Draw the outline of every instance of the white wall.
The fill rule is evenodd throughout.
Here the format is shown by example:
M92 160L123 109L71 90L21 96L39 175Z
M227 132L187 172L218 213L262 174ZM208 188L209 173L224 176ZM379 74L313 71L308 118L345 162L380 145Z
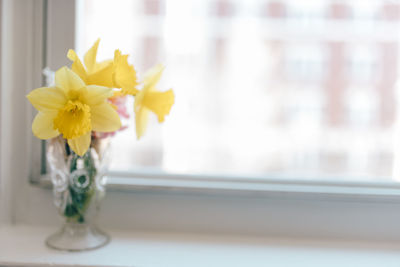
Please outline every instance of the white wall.
M5 220L4 208L2 204L4 202L2 198L2 178L1 180L2 174L1 172L2 168L1 156L2 146L1 138L2 134L1 132L2 126L2 119L0 114L0 224L4 222ZM2 81L1 77L2 71L2 66L1 62L2 56L2 27L1 25L4 25L2 12L3 8L2 9L3 4L2 0L0 0L0 112L1 110L2 104L2 89L1 91L2 86L1 81Z
M5 116L7 105L6 107L5 99L8 98L8 94L3 88L7 88L7 79L1 79L6 76L2 73L6 70L3 67L8 59L6 55L6 51L7 45L4 36L7 36L11 33L6 29L10 23L10 18L5 11L7 9L11 6L9 1L5 0L3 1L1 0L0 5L0 46L0 223L8 222L10 218L9 200L10 194L7 194L7 188L9 187L8 180L5 179L8 170L5 169L5 162L4 157L6 156L5 149L6 149L5 144L6 125Z
M1 221L6 222L16 222L16 213L27 200L25 192L28 186L27 180L31 163L29 159L31 152L31 117L32 110L25 96L31 89L40 86L40 74L37 73L41 49L36 39L41 38L34 29L38 26L34 16L39 9L34 9L41 0L30 1L26 0L2 0L2 10L1 25L2 29L1 56L1 94L0 111L1 121L0 158L1 166L0 173Z

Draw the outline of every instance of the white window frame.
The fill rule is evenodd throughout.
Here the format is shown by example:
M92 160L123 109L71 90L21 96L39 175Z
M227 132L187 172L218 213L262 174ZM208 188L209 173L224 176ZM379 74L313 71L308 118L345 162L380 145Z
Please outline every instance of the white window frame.
M400 185L394 182L370 183L325 182L301 180L290 180L277 177L264 181L243 178L165 175L122 173L110 173L108 192L103 203L99 221L105 227L136 230L213 233L224 234L276 235L295 237L383 240L400 241ZM41 142L32 136L30 125L35 112L25 98L26 93L42 84L41 70L46 58L52 68L62 66L52 55L63 55L55 50L69 48L71 39L59 39L74 36L75 25L66 21L74 21L75 1L65 0L46 1L2 0L1 79L0 103L1 117L0 146L1 150L0 203L0 215L4 218L2 223L16 223L50 225L58 225L57 213L52 206L52 193L41 184L40 173ZM47 12L42 5L47 3L51 14L48 23L47 33L43 32L43 14ZM50 42L45 44L42 39L46 33ZM43 55L43 48L47 47L51 54ZM36 183L28 183L29 177ZM69 46L63 48L62 42Z

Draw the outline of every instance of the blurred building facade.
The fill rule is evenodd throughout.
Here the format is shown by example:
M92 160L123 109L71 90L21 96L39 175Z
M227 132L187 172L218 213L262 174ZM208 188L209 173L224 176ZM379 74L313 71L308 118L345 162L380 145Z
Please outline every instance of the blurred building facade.
M391 177L396 153L395 127L398 116L397 104L398 96L396 84L399 76L400 1L365 1L324 0L316 1L274 0L209 0L205 1L151 0L115 1L122 11L110 31L106 31L97 23L107 8L107 1L84 1L82 47L87 47L99 36L124 42L139 71L143 71L159 61L167 63L166 77L160 87L170 85L175 89L177 102L165 128L154 128L163 133L150 133L148 138L127 148L128 141L132 139L131 132L124 133L116 143L116 150L124 155L114 168L147 167L185 173L214 173L263 176L267 174L302 175L309 177L315 175L365 177ZM117 38L114 29L121 25L121 18L127 30ZM107 23L113 23L112 17Z

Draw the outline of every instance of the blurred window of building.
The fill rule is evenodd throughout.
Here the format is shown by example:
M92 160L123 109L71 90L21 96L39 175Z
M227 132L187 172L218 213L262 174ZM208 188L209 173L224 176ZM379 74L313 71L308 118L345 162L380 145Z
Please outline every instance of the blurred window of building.
M367 83L376 82L380 76L379 61L379 52L376 46L360 45L353 45L348 48L347 53L348 53L347 57L348 59L347 63L348 65L347 70L348 78L355 83L358 82L366 84Z

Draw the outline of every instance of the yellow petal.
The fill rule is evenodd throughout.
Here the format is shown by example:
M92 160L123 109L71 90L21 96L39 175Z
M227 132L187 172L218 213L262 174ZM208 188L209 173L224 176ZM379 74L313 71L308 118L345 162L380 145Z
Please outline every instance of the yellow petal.
M84 62L89 74L93 72L95 67L96 61L97 52L100 40L101 39L97 39L97 40L94 44L87 52L84 57Z
M122 94L136 95L138 91L136 88L137 84L138 86L136 72L133 66L128 63L127 59L129 55L121 55L121 52L117 49L114 56L115 68L113 79L114 79L114 87L118 88L122 88Z
M174 94L171 88L170 90L169 90L165 92L150 92L145 95L143 99L143 105L148 108L156 114L159 122L163 122L164 120L165 115L169 114L171 108L174 103Z
M55 75L55 79L56 87L57 87L63 90L66 95L68 96L69 92L72 91L77 91L82 88L85 87L85 83L83 81L77 74L68 68L67 67L63 67L56 71Z
M96 63L94 68L94 72L96 72L106 67L111 64L113 64L113 60L103 60L105 61L97 62Z
M94 131L105 132L111 132L119 130L121 127L121 122L119 116L117 112L112 106L110 103L104 102L104 103L94 106L91 107L91 118L92 128Z
M27 96L28 99L31 103L37 110L42 111L57 110L63 107L67 101L67 99L63 91L57 88L52 87L54 88L41 87L43 88L38 88L30 92Z
M53 122L55 117L58 113L54 111L52 112L39 112L36 116L32 124L32 130L34 135L40 139L48 139L53 138L59 135L60 133L56 130L54 128Z
M108 87L113 87L113 73L114 69L113 62L109 62L105 67L89 75L87 80L87 84L94 85L98 85Z
M82 80L86 82L87 78L87 74L85 69L82 63L74 50L70 49L68 52L67 56L73 63L71 67L72 70L79 75Z
M135 111L135 122L137 139L139 139L143 136L145 132L147 127L149 114L149 110L147 108L143 107Z
M106 99L113 96L113 93L112 89L106 87L94 85L88 85L85 91L84 89L82 95L81 99L84 103L90 106L98 105L106 101Z
M146 107L143 106L143 101L145 94L145 90L140 90L135 97L134 103L135 121L135 126L137 139L140 139L144 134L146 130L148 121L149 111Z
M72 139L68 139L68 143L71 148L74 152L80 156L82 156L86 153L89 148L91 141L91 132L88 132L88 133L79 137Z
M127 95L121 92L123 91L119 90L114 90L113 93L113 97L112 95L113 98L120 97L124 97Z
M158 83L165 68L162 64L158 64L156 65L146 72L144 79L144 89L142 89L147 91L147 90L151 91L154 90L155 85Z

